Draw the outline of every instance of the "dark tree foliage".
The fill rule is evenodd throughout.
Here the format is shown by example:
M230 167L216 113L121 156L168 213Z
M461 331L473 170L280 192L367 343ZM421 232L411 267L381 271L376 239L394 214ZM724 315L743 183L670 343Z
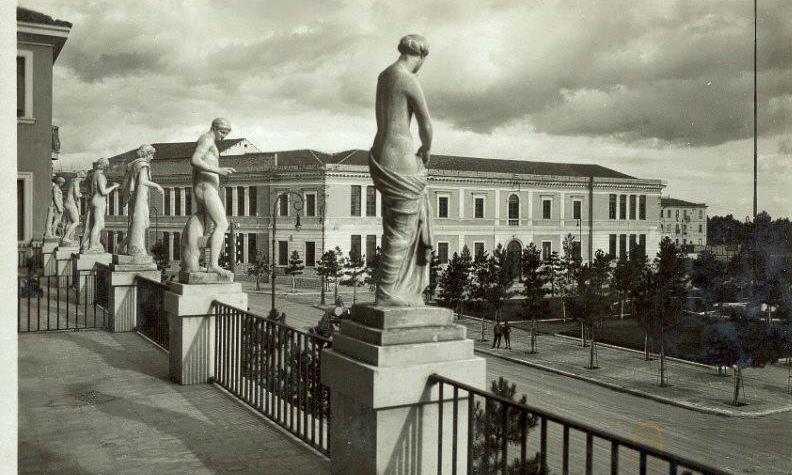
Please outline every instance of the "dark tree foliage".
M716 259L712 252L706 250L699 254L697 259L693 261L690 278L693 285L700 289L705 305L705 310L709 308L716 303L722 302L724 297L723 286L726 277L724 265Z
M438 285L440 266L440 260L435 251L432 251L429 264L429 282L424 292L424 299L426 303L429 303L434 297L436 289Z
M534 243L530 243L523 251L521 264L523 280L523 289L522 294L525 298L524 303L525 310L533 319L537 316L544 316L547 311L547 306L544 299L546 293L545 286L547 282L547 276L543 271L543 262L541 258L541 253L536 247Z
M375 291L377 283L379 278L379 274L381 259L381 249L378 245L375 249L374 256L371 256L368 260L366 268L366 277L365 282L369 287L369 291Z
M508 441L507 445L513 447L520 444L524 430L526 434L536 426L538 418L534 415L517 410L493 399L487 399L484 404L478 399L473 417L474 431L474 438L472 450L472 473L482 475L486 474L501 473L503 455L502 448L502 442L504 438ZM540 456L538 452L524 464L517 458L513 458L511 462L507 461L507 473L511 475L534 474L539 474L543 473L540 462ZM510 384L502 376L496 381L491 382L491 392L499 396L524 405L528 399L523 395L516 401L516 385ZM504 425L504 411L506 411L505 418L506 424Z
M248 266L248 274L254 277L256 284L256 291L260 290L260 283L262 278L268 275L270 271L270 267L267 255L263 252L259 251L256 256L255 261Z
M596 340L595 329L597 325L608 312L610 299L607 295L611 271L610 267L611 257L598 249L595 254L593 262L585 264L577 274L577 281L570 299L571 314L588 330L591 342L589 368L593 369L597 367L595 360L596 350Z

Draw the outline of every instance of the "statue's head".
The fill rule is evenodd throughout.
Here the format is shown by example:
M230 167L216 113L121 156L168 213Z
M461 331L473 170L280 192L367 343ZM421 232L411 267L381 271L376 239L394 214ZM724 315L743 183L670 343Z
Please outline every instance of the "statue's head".
M95 169L99 170L103 170L109 167L109 160L106 158L101 158L96 161L94 165Z
M138 148L136 153L138 158L145 158L150 161L153 157L153 156L156 151L152 145L148 144L143 144Z
M52 181L59 186L63 186L65 184L65 180L62 176L58 176Z
M84 170L80 170L76 172L76 176L72 179L74 180L78 180L76 181L82 180L86 177L86 173Z
M421 67L425 58L429 53L429 46L427 40L422 35L414 34L410 34L401 38L397 48L400 53L405 56L415 58L413 72L417 72Z
M221 118L217 118L212 121L211 129L215 136L215 140L221 140L229 134L231 130L231 126L228 120Z

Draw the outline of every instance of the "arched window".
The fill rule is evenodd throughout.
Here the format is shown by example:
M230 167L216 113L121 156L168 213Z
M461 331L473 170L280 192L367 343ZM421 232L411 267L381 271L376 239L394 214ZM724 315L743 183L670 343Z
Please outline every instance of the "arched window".
M508 224L516 227L519 223L519 198L516 194L511 194L508 199Z

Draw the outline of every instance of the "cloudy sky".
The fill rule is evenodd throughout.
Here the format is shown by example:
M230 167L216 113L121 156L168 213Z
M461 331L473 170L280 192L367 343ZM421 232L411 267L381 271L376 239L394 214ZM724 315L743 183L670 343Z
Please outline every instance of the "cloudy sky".
M638 177L664 179L668 185L664 194L709 204L711 214L750 215L752 203L753 1L563 1L535 0L446 1L428 0L406 2L318 0L260 1L226 0L202 1L123 0L84 2L73 0L20 0L20 4L75 24L55 68L54 121L60 126L65 166L118 153L146 142L193 141L215 116L227 116L236 127L231 137L246 137L264 151L310 147L329 152L370 146L375 130L373 103L376 75L396 58L395 44L404 33L423 33L430 43L430 54L420 75L435 124L434 152L491 158L598 163ZM792 47L792 8L785 0L759 0L759 206L775 216L792 216Z

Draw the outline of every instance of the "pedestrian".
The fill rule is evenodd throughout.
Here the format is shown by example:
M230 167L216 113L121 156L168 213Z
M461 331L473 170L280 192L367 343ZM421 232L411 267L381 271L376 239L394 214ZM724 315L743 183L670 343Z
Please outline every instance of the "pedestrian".
M497 322L493 327L494 336L493 341L492 348L500 348L501 339L502 331L502 326L500 322Z
M510 342L510 338L511 328L507 321L505 321L503 326L502 333L505 340L505 348L510 350L511 349Z

